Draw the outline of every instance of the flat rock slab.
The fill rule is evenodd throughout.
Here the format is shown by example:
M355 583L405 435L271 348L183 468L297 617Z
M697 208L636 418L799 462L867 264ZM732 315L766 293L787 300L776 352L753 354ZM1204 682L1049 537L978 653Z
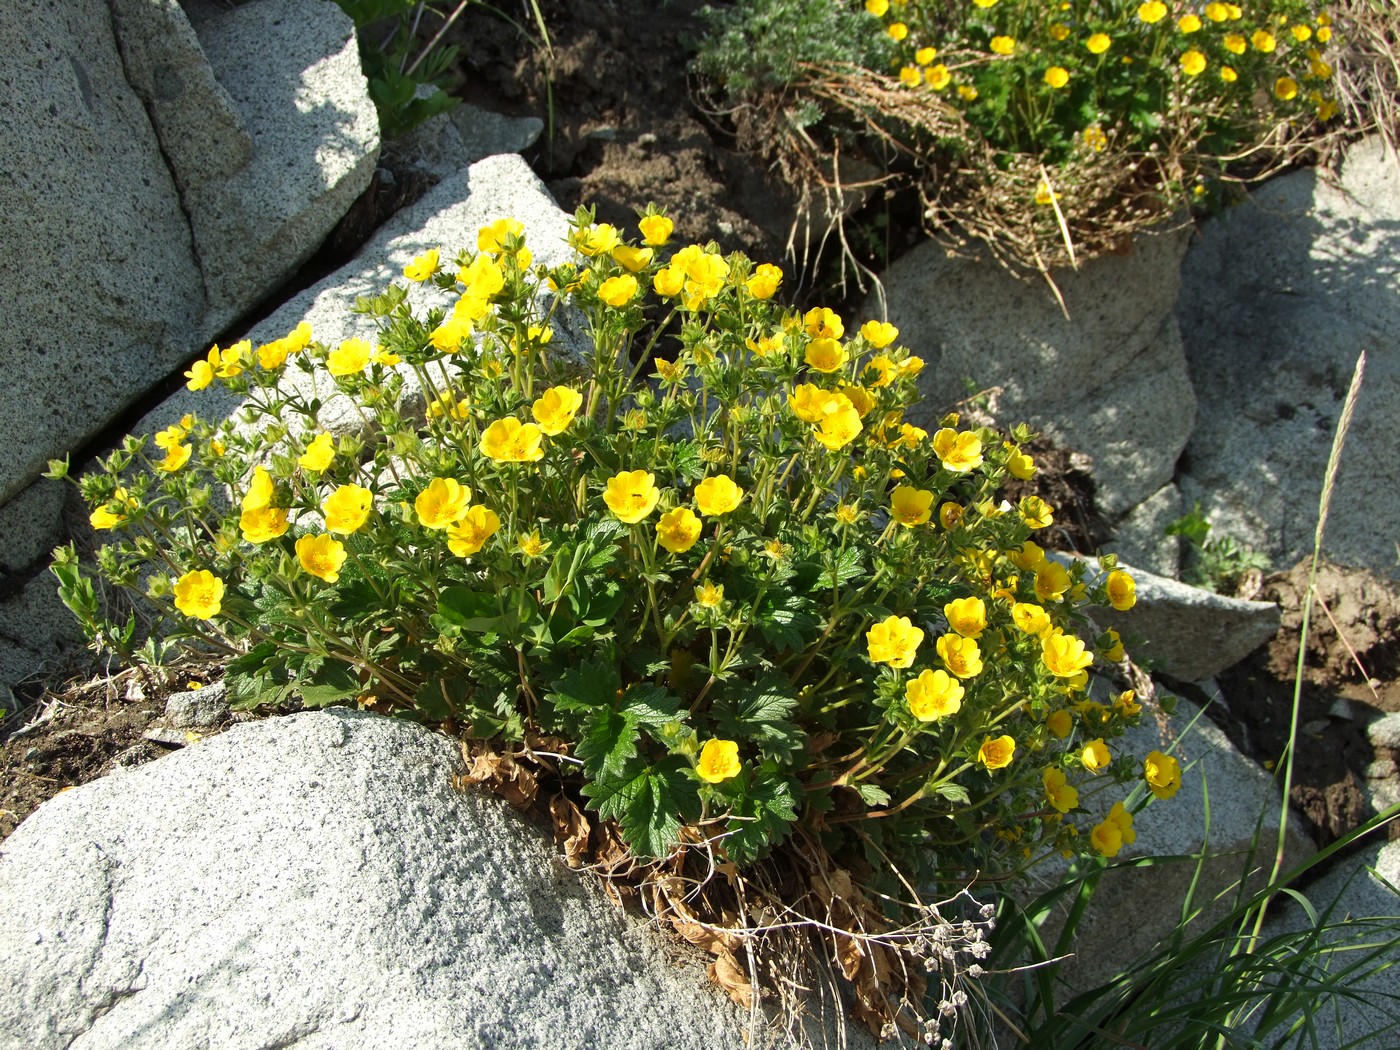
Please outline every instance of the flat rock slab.
M1092 456L1099 508L1111 518L1122 515L1172 480L1176 461L1191 432L1195 415L1195 400L1177 327L1171 315L1185 240L1176 234L1138 236L1131 256L1094 259L1076 272L1056 272L1054 276L1070 315L1066 319L1047 284L1014 278L993 263L947 257L941 246L930 243L910 251L882 277L889 320L901 329L900 341L928 362L920 378L926 425L968 394L968 381L976 388L999 387L997 418L1005 426L1028 420L1065 446Z
M245 725L165 758L58 795L22 824L0 853L0 1046L94 1050L295 1047L299 1050L438 1048L652 1048L709 1050L744 1046L744 1015L706 980L702 965L676 962L646 926L619 913L593 888L553 859L544 835L494 798L460 793L448 781L461 766L455 743L414 724L336 709Z
M1326 464L1357 355L1367 350L1369 361L1332 502L1324 549L1330 560L1396 575L1400 517L1400 249L1400 162L1374 137L1350 147L1336 180L1310 168L1270 181L1253 192L1248 201L1205 223L1183 264L1180 299L1176 309L1201 410L1179 481L1186 506L1197 500L1219 534L1268 553L1277 567L1286 568L1311 552Z

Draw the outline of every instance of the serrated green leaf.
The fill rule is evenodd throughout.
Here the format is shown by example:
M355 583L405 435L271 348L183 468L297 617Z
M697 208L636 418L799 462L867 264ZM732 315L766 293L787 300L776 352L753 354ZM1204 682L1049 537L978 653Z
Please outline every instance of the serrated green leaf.
M679 698L664 688L650 683L638 683L629 688L623 698L622 709L625 714L639 724L658 729L670 722L683 721L689 713L681 710Z
M496 629L501 621L498 597L493 593L483 593L459 586L446 588L438 595L438 623L446 623L460 630L480 632Z
M970 796L966 788L952 781L946 781L933 788L936 795L956 804L969 804Z
M786 763L803 745L807 736L791 719L798 703L786 678L776 674L768 674L753 684L726 685L720 690L711 711L719 737L755 743L767 754Z
M853 547L847 547L829 555L826 564L825 582L833 587L842 585L863 573L864 565L859 550Z
M648 767L633 763L618 777L585 784L584 792L593 802L600 816L617 820L624 839L634 852L648 857L664 857L678 843L682 820L697 820L700 811L699 798L685 762L676 756L670 756Z
M888 792L871 783L861 783L852 786L857 793L867 805L876 806L884 806L888 804L891 797Z
M587 712L602 707L611 707L617 698L617 692L621 687L620 673L615 661L600 658L572 668L556 681L553 689L547 696L557 709L574 712Z
M797 815L795 782L785 777L757 777L733 802L724 847L731 860L739 864L747 864L763 856L773 844L785 837Z
M332 662L321 667L310 680L297 681L296 688L306 706L316 708L328 706L357 696L361 690L361 684L353 671L347 664Z
M636 756L639 733L637 721L627 713L604 707L592 711L584 721L584 730L577 746L577 755L584 760L584 772L586 777L601 779L620 775L628 760Z

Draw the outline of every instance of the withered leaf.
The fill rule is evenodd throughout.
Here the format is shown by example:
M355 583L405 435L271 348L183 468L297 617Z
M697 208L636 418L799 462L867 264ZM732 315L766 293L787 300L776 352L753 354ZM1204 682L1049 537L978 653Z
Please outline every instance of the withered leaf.
M752 1008L754 1000L754 991L746 972L730 952L723 952L707 967L707 973L738 1005L747 1010Z
M557 842L563 849L566 862L571 869L583 866L588 853L591 825L578 807L563 794L559 793L550 798L549 807Z

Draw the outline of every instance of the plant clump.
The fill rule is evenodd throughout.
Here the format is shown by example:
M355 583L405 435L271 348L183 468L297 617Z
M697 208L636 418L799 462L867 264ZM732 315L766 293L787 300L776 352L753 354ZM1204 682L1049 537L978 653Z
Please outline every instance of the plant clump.
M383 293L357 301L365 335L323 344L305 324L274 342L215 347L186 372L191 391L218 384L246 397L241 414L218 424L191 414L151 438L133 437L80 481L94 527L111 539L96 553L96 573L160 617L149 644L225 654L230 692L238 708L349 703L445 726L469 740L477 779L520 787L546 770L561 786L550 807L574 860L648 874L653 896L725 962L731 991L750 985L738 958L760 933L800 929L821 939L871 1024L953 1025L958 1009L923 1008L927 975L943 974L938 1004L956 1003L968 958L985 958L984 918L945 920L927 895L963 902L966 891L1015 880L1051 856L1112 857L1135 839L1134 816L1146 797L1170 798L1182 783L1178 761L1162 752L1133 756L1118 739L1145 711L1131 688L1093 695L1090 674L1124 660L1118 635L1091 629L1089 605L1133 606L1134 580L1109 557L1061 564L1035 543L1056 512L1038 496L1004 500L1002 483L1035 474L1024 426L1003 435L947 415L928 431L910 421L923 361L900 343L895 325L779 305L782 270L708 245L670 245L672 220L648 209L632 238L581 210L572 223L569 262L536 264L519 221L499 219L454 258L425 251ZM57 552L62 595L94 638L128 654L141 628L107 622L88 567L71 547Z
M868 41L836 61L824 55L780 65L770 61L753 33L761 15L772 21L776 7L795 20L803 15L789 0L767 0L727 11L697 63L724 95L748 146L772 153L780 172L799 185L832 187L830 153L864 153L886 172L903 157L920 190L926 230L956 250L988 250L1009 265L1043 271L1120 245L1126 235L1220 201L1222 181L1261 177L1317 147L1350 99L1337 91L1335 74L1342 40L1330 9L1305 0L1255 0L1247 4L1126 0L1067 0L1061 3L1017 3L1010 0L864 0ZM781 83L761 96L745 87L757 81L756 66Z

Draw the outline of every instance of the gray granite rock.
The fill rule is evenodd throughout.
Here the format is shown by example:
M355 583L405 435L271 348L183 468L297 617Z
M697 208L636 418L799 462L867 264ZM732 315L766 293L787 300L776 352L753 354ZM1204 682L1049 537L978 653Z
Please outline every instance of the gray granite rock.
M617 911L598 890L553 858L545 835L495 798L453 790L448 778L461 767L456 744L415 724L335 709L241 726L144 766L83 785L44 804L5 842L0 864L0 1044L36 1050L294 1046L301 1049L438 1047L712 1050L744 1047L747 1017L706 981L702 959L666 950L646 923Z
M1112 539L1104 548L1115 553L1126 563L1140 567L1159 576L1177 578L1181 570L1181 537L1166 534L1166 527L1180 518L1183 512L1180 494L1174 484L1168 484L1149 497L1116 522Z
M250 161L253 142L236 105L216 76L181 5L175 0L111 0L112 16L128 81L143 101L176 184L183 192L234 173Z
M544 129L544 123L539 117L512 117L488 111L467 103L461 103L443 116L451 121L458 132L469 163L491 156L507 153L520 153L535 144Z
M1277 567L1289 567L1312 548L1326 463L1357 354L1368 351L1366 376L1333 498L1324 549L1331 560L1395 575L1400 524L1400 281L1400 165L1375 136L1349 147L1336 182L1314 169L1302 169L1264 184L1244 203L1205 223L1184 262L1178 314L1201 410L1179 483L1186 501L1199 500L1216 532L1271 555Z
M1130 256L1094 259L1076 272L1054 273L1070 315L1067 320L1046 283L1016 280L993 263L950 258L932 242L907 254L883 276L889 319L901 329L900 341L928 362L920 380L927 422L967 394L967 379L979 387L1000 386L997 417L1005 425L1027 420L1065 445L1092 457L1101 510L1111 517L1121 515L1172 480L1178 455L1192 431L1196 400L1187 376L1180 336L1171 315L1184 239L1178 234L1140 235Z
M1373 748L1380 749L1386 749L1400 753L1400 713L1391 713L1378 719L1367 726L1367 736Z
M204 308L204 286L179 197L141 101L127 82L105 0L11 0L0 6L0 84L5 85L0 115L0 214L6 217L0 240L0 282L7 304L0 332L0 504L8 500L43 470L45 463L82 443L154 381L180 366Z
M219 682L197 689L173 693L166 699L165 718L172 726L182 729L209 728L221 725L229 718L230 706L225 683Z
M42 478L25 489L9 502L0 505L0 591L8 578L28 573L42 565L49 552L65 538L63 514L72 490L68 483Z
M203 13L194 25L217 82L225 87L252 141L249 163L225 177L182 188L210 295L210 329L228 324L254 305L306 261L371 180L379 150L378 120L361 69L353 23L331 0L258 0L252 3Z

